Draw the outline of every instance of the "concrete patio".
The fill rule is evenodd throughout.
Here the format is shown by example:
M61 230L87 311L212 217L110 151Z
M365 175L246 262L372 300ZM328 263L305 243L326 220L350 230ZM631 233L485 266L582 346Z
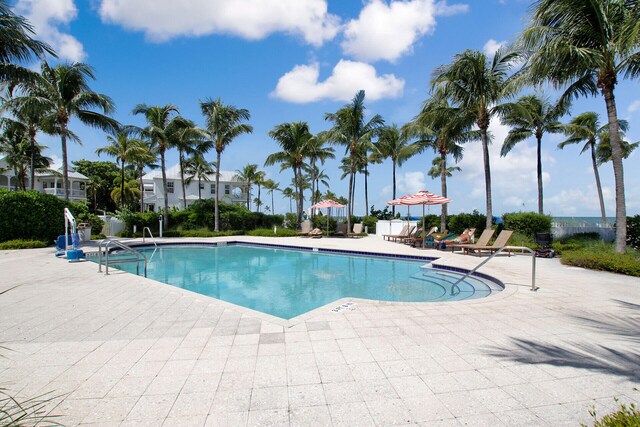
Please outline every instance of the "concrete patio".
M49 392L56 397L51 406L61 425L135 426L333 425L337 426L436 425L510 426L573 425L591 422L590 408L601 415L616 408L615 397L621 404L640 400L640 333L640 279L562 266L558 259L538 259L537 292L531 292L531 259L528 255L499 256L480 270L501 280L507 287L502 293L480 300L437 303L395 303L355 300L352 309L333 312L325 306L290 322L127 273L99 274L93 262L70 264L53 256L53 249L0 251L0 345L11 350L0 350L0 387L23 399ZM419 250L371 236L363 239L244 238L236 237L227 239L441 257L434 263L472 269L480 260L476 257L431 250ZM218 241L224 239L190 239L196 241Z

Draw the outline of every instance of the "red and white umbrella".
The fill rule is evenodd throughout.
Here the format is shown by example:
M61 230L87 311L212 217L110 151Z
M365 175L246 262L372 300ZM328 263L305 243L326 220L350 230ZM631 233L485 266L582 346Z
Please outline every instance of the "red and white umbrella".
M331 208L344 208L345 206L331 199L325 199L311 206L312 209L322 209L326 208L328 209L327 218L327 231L328 233L330 215L331 211Z
M424 205L439 205L453 202L449 199L426 190L421 190L414 194L404 196L386 203L389 205L406 205L408 209L408 215L409 213L409 206L418 205L423 205L423 231L425 226L424 217L425 216L424 209ZM409 214L408 219L409 221Z

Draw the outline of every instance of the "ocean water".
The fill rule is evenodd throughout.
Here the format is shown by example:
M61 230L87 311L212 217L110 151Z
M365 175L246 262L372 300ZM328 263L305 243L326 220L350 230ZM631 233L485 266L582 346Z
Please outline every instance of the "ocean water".
M581 217L577 216L575 217L561 216L553 217L553 222L559 225L570 226L596 226L602 224L602 217L586 217L588 216ZM607 225L613 225L615 222L615 217L607 217Z

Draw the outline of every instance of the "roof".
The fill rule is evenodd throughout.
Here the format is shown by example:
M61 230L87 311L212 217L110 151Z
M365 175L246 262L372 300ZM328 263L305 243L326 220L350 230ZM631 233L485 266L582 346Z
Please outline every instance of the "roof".
M71 170L68 170L68 178L89 180L89 178L82 174ZM39 177L51 177L56 176L51 172L36 172L35 175ZM62 168L61 168L57 171L61 174L60 177L62 176Z
M177 164L165 170L167 179L180 180L180 169L179 164ZM225 182L240 182L240 180L234 178L237 174L236 172L224 171L220 171L220 181ZM155 170L148 173L143 176L143 180L162 179L162 174L161 170ZM207 175L211 181L215 181L215 174Z

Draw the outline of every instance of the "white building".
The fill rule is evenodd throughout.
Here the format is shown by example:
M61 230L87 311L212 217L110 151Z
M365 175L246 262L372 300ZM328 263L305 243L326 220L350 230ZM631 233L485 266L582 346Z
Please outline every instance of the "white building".
M60 198L64 198L64 193L62 173L60 170L60 174L56 174L52 172L36 172L34 190L42 193L55 195ZM68 171L69 181L69 187L70 201L87 201L86 190L86 186L89 180L87 177L77 172ZM20 188L19 179L14 173L13 168L9 166L4 158L0 158L0 188L3 189L15 190ZM30 190L30 174L27 173L25 188Z
M247 197L246 188L243 182L236 178L236 172L220 171L220 194L219 201L227 203L246 203ZM156 210L164 207L164 196L161 170L155 170L143 176L145 210ZM215 174L210 174L207 181L203 179L200 184L196 178L186 185L185 192L187 206L199 200L199 186L200 188L200 198L205 199L213 199L216 193ZM180 169L178 164L166 170L168 206L182 209L184 205L180 176Z

